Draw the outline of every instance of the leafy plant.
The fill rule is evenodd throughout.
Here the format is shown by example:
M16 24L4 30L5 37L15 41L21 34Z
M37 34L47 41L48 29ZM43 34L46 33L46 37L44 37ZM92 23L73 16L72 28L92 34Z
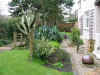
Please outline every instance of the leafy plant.
M58 62L54 64L53 65L53 66L59 68L63 68L64 66L62 62Z
M45 59L46 58L56 51L58 48L57 47L50 44L48 40L47 40L41 39L43 40L37 40L35 44L35 55L41 58L41 59Z
M27 12L23 11L25 10L22 10L24 15L21 17L21 19L20 23L17 24L18 29L24 34L25 34L28 39L29 43L30 53L31 58L32 58L33 54L34 44L33 46L34 42L34 33L36 24L35 24L37 17L37 15L39 15L35 10L34 12L30 10L27 10ZM25 14L26 12L27 14Z
M77 22L78 19L75 17L71 17L73 18L69 18L68 21L68 22L73 23Z
M73 28L72 30L71 39L73 44L77 46L77 52L78 52L80 45L84 44L83 43L83 41L80 37L80 32L78 28Z
M3 39L10 40L8 39L12 40L13 32L18 31L17 27L16 26L16 22L18 22L18 18L4 18L4 16L0 16L0 39Z
M60 35L62 39L67 39L68 38L67 33L68 32L60 32Z
M0 40L0 46L3 46L8 44L12 42L9 40Z
M60 46L61 45L57 42L55 41L51 41L48 43L54 47L59 48Z
M61 42L62 40L60 35L59 32L58 28L55 26L50 26L44 25L39 27L38 27L35 32L35 37L36 39L40 39L40 41L43 37L45 40L51 40Z

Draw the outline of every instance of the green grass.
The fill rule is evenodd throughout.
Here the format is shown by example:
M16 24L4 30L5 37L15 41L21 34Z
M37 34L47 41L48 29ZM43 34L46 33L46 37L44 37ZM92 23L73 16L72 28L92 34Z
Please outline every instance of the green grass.
M29 56L29 51L27 50L14 50L10 52L5 52L0 54L0 75L73 75L73 73L64 72L60 72L56 70L49 68L48 68L44 66L43 67L43 62L42 61L38 59L34 59L33 62L31 62L28 60Z
M49 44L50 44L54 47L60 48L58 47L60 47L60 43L59 43L56 41L50 41Z

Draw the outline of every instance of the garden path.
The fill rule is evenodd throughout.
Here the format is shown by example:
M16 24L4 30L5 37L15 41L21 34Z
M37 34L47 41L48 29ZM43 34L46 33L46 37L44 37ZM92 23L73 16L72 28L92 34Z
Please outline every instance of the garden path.
M12 49L14 47L12 45L14 44L9 44L9 45L1 47L0 48L0 52L4 51L8 51Z
M14 47L14 43L11 43L11 44L1 47L0 48L0 52L5 51L9 51L13 49ZM17 46L21 45L22 43L21 42L17 42L16 45Z
M61 45L61 49L62 47L63 49L64 50L70 54L71 55L72 65L73 70L75 75L100 75L100 60L95 60L95 65L86 65L82 64L82 61L81 60L83 55L87 53L87 51L86 53L87 49L86 45L83 45L80 51L79 52L79 53L76 52L76 48L74 47L69 47L68 43L69 41L68 40L64 40Z

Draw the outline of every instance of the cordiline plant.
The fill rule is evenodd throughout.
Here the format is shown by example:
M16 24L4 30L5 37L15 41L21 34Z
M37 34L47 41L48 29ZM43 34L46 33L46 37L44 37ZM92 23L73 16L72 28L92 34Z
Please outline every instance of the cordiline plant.
M21 19L20 23L18 24L17 25L18 29L27 36L27 37L29 41L30 54L31 58L33 56L34 44L34 32L36 24L37 13L36 12L32 13L28 12L28 13L22 16Z

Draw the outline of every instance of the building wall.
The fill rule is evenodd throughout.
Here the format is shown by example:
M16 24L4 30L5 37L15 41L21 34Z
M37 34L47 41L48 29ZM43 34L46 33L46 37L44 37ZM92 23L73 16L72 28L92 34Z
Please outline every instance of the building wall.
M96 37L94 36L95 30L95 5L94 4L95 0L76 0L75 3L74 7L75 6L77 7L73 9L75 10L79 13L77 14L78 16L78 20L79 26L82 36L83 39L93 39Z
M100 6L97 6L96 9L96 33L100 33Z

